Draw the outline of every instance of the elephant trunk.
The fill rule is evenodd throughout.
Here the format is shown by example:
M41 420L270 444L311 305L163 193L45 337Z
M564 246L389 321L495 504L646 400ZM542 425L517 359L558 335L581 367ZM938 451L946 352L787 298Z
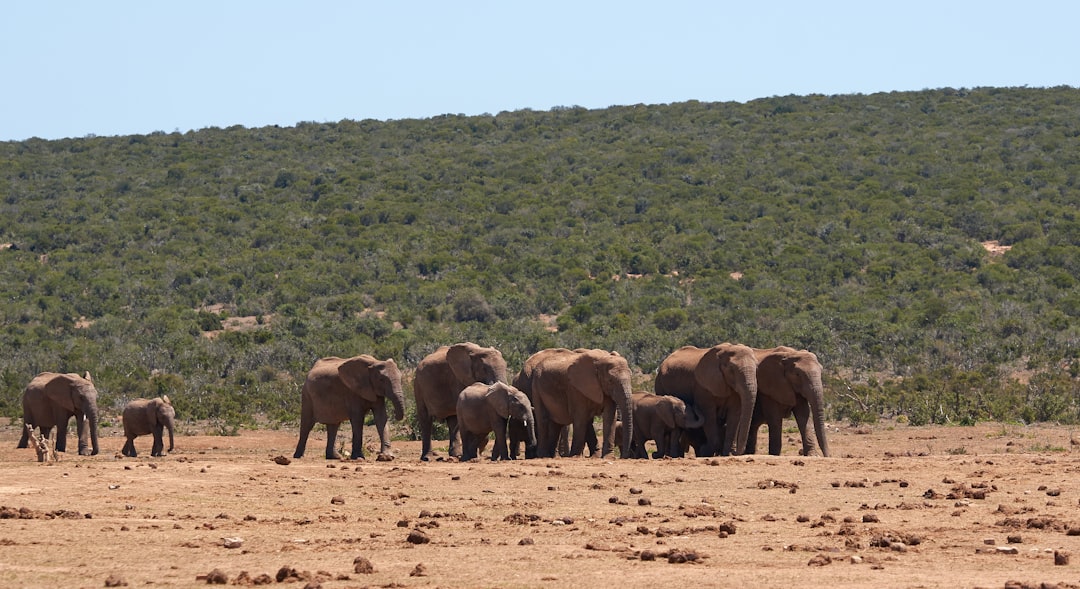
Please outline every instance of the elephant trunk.
M174 448L174 436L175 420L173 416L168 416L164 426L168 429L169 439L169 444L168 451L172 452Z
M632 386L628 377L622 389L622 394L617 394L615 400L616 404L622 423L622 448L632 448L634 422L632 403ZM631 458L632 451L625 454L620 454L620 458ZM614 432L614 423L611 431Z
M91 455L97 455L99 452L98 427L98 409L96 405L96 401L88 400L84 409L84 417L86 421L85 427L89 428L89 434L91 451ZM79 445L85 448L85 441L83 435L80 435Z
M405 413L405 405L403 389L399 383L395 383L389 396L390 399L394 407L394 417L395 421L400 421L404 419Z
M748 437L757 395L757 370L756 363L748 366L742 366L740 370L742 377L737 390L739 395L740 409L739 419L735 435L735 454L740 455L744 453Z
M809 400L813 418L815 433L821 453L825 458L830 456L826 433L824 411L824 395L823 386L819 375L814 380L811 389L811 396Z
M684 424L681 427L685 429L694 429L703 427L705 420L704 416L692 405L687 404L686 407Z

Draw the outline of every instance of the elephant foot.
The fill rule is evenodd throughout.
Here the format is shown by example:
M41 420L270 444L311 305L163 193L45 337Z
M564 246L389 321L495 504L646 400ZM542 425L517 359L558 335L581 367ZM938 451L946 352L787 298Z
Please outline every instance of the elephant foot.
M328 460L340 460L341 458L340 454L336 452L332 453L327 453L325 457Z

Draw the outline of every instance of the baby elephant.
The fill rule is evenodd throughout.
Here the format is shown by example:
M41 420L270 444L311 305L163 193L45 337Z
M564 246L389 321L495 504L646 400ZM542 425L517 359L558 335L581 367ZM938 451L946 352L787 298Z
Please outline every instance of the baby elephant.
M676 397L667 395L657 395L645 392L635 392L632 396L632 402L634 423L633 444L630 455L639 458L649 458L645 448L645 442L651 439L655 441L657 449L653 458L672 457L679 457L683 455L680 444L680 439L684 430L701 427L705 421L695 410Z
M174 449L174 433L175 411L168 397L163 396L155 399L134 399L127 404L123 411L123 423L126 440L122 450L123 456L136 457L137 453L134 446L134 439L140 435L153 434L153 443L151 455L157 457L163 455L163 430L167 427L169 434L169 452Z
M459 394L456 407L459 432L462 438L462 461L473 460L484 445L490 432L495 432L495 443L491 455L491 460L510 459L507 431L516 439L523 437L526 444L526 456L535 453L536 444L535 427L532 406L527 396L511 385L501 382L490 385L477 382L467 387Z

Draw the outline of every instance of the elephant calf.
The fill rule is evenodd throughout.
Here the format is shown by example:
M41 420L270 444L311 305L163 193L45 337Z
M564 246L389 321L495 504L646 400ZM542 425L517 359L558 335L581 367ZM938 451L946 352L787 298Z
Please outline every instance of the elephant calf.
M653 458L679 457L683 454L680 443L683 432L689 429L700 428L704 423L704 418L679 398L667 395L657 395L645 392L635 392L632 396L633 417L634 421L633 441L629 455L638 458L649 458L644 445L650 439L655 441L657 449Z
M526 445L526 457L534 453L536 445L535 429L532 405L526 395L512 386L502 382L489 385L479 381L465 388L458 397L456 408L459 430L462 440L461 460L466 461L475 458L491 432L495 432L495 443L491 455L491 460L505 460L511 457L508 444L508 429L515 438L522 436L522 427Z
M173 451L174 444L175 411L167 395L153 399L135 399L129 402L124 408L122 418L126 441L122 451L123 456L134 457L138 456L134 444L134 439L140 435L153 434L152 456L158 457L164 454L163 432L167 427L169 435L169 452Z

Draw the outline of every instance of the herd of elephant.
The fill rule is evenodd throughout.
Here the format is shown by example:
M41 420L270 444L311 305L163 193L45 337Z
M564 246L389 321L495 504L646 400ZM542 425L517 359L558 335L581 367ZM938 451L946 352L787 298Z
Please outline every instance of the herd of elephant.
M692 447L696 457L756 452L757 431L763 423L769 428L769 454L780 454L783 418L794 414L802 439L801 453L807 455L817 450L828 457L820 363L812 352L785 347L758 349L728 342L708 348L684 346L665 357L656 374L653 393L632 390L630 364L616 352L594 349L547 348L531 356L512 380L500 350L466 342L439 348L419 362L412 382L422 443L421 460L433 459L432 430L435 419L446 422L450 439L449 456L465 461L478 457L494 433L491 460L518 458L524 444L524 457L580 456L588 446L591 455L609 456L617 446L622 458L647 458L646 441L655 442L653 457L682 457ZM340 459L335 440L342 421L353 423L350 458L364 458L362 423L371 411L380 440L380 455L391 451L386 399L393 405L396 420L405 419L405 403L401 372L394 361L361 355L350 358L327 357L316 361L303 384L299 440L293 457L301 458L315 423L326 425L326 459ZM41 373L28 384L23 396L24 430L18 448L27 447L31 428L38 427L44 437L57 426L56 450L65 451L67 422L76 416L80 454L98 454L96 390L90 375ZM175 413L167 397L132 400L122 411L126 442L122 454L135 457L134 438L153 433L152 456L164 453L163 433L169 431L169 451L173 449ZM602 447L598 442L592 422L602 415Z

